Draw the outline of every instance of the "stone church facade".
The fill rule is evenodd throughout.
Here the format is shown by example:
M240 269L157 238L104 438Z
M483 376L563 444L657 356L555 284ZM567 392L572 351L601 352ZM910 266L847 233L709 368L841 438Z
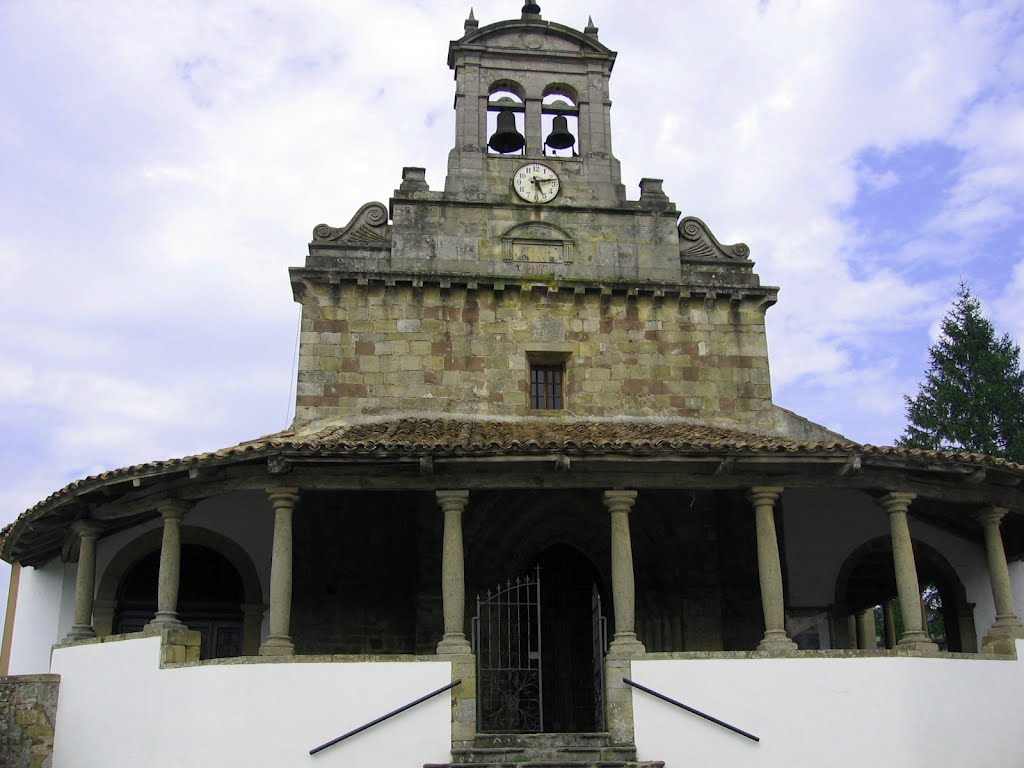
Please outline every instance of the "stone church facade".
M862 446L773 404L764 318L779 290L760 283L746 244L722 244L702 220L679 212L656 178L644 178L634 201L626 193L612 148L610 83L615 57L591 21L582 31L543 19L538 5L527 2L520 18L481 26L471 15L448 54L455 77L456 133L443 188L431 189L425 169L408 167L388 204L368 201L345 226L317 225L305 264L290 271L293 294L303 311L293 428L216 452L116 470L73 483L27 511L0 534L0 556L15 565L14 630L3 650L13 672L60 674L54 766L91 764L69 746L89 739L88 669L118 670L118 651L158 642L161 682L186 672L198 687L230 674L237 685L273 674L277 693L305 691L282 718L299 717L296 732L323 714L312 693L287 676L316 668L324 680L362 674L375 692L405 673L451 681L422 738L442 736L419 761L497 763L573 759L588 764L679 764L699 753L726 766L730 759L663 743L665 710L653 710L648 689L678 699L676 679L730 680L768 680L787 662L857 679L891 680L889 662L926 660L928 680L967 679L989 700L1000 702L999 679L1015 680L1021 628L1008 563L1024 553L1024 467L988 456ZM792 677L790 697L842 709L849 704ZM291 731L255 750L246 764L299 764L272 754ZM1008 755L1000 719L992 718L992 755ZM946 749L908 736L894 754ZM737 757L737 763L784 764L769 751ZM938 609L922 609L923 588L941 595ZM785 741L784 713L764 726Z

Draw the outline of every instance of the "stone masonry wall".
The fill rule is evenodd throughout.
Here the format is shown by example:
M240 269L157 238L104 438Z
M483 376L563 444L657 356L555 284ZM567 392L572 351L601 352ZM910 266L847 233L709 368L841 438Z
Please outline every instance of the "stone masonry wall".
M59 682L59 676L45 674L0 678L0 768L49 768L51 763Z
M566 405L561 414L568 417L684 417L722 425L770 430L773 416L762 306L753 301L707 300L703 297L636 295L592 289L550 291L545 284L507 289L339 283L316 283L304 292L296 419L299 425L324 418L343 419L404 414L468 414L497 417L554 415L529 409L529 360L564 359L566 367Z

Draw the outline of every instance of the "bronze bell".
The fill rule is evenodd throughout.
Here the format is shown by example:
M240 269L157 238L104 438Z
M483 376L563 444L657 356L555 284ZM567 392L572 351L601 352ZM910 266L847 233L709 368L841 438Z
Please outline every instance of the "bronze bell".
M514 113L509 109L502 109L497 116L497 129L488 142L488 146L499 153L506 154L520 150L526 145L525 137L517 131Z
M567 118L563 115L556 115L553 119L552 130L546 140L546 145L554 149L567 149L574 146L575 142L575 137L568 129L568 123Z

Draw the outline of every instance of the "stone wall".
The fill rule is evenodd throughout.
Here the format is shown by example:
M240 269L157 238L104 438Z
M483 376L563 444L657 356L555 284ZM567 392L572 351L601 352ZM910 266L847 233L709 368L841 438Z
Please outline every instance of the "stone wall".
M50 768L53 748L56 711L60 676L43 674L0 678L0 768Z
M506 289L340 283L328 285L310 283L303 297L303 321L298 380L296 421L299 425L324 418L348 419L381 415L458 413L502 417L557 415L569 417L684 417L722 425L768 430L774 425L762 305L754 301L709 300L685 296L630 295L592 290L577 293L563 289L553 292L543 283L526 290L513 285ZM547 356L566 360L566 408L554 414L529 409L529 362Z

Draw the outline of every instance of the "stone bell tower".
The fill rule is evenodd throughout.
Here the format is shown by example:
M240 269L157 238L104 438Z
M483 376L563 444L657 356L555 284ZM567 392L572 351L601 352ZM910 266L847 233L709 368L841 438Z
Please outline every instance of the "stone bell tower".
M407 417L514 419L650 419L700 422L762 432L774 429L763 313L775 300L777 289L761 286L745 245L721 245L700 219L681 216L657 179L641 179L639 199L628 200L612 150L609 85L616 54L601 43L592 20L582 32L544 19L537 3L527 2L520 18L481 26L471 14L461 38L450 44L448 63L455 73L456 133L443 190L431 189L425 169L408 166L388 205L369 201L345 227L317 225L304 267L291 269L294 296L303 306L295 428L334 422Z
M612 155L609 80L617 55L598 41L598 30L591 21L582 33L569 27L543 20L538 4L527 3L520 20L500 22L481 29L472 16L466 21L464 37L450 44L448 64L455 72L456 144L450 154L445 190L448 194L473 198L505 195L511 173L525 158L549 163L561 176L560 205L616 205L626 199L618 160ZM493 149L494 118L503 114L515 119L525 143L521 151L503 154ZM576 129L567 135L574 140L569 157L555 157L547 140L559 115Z

